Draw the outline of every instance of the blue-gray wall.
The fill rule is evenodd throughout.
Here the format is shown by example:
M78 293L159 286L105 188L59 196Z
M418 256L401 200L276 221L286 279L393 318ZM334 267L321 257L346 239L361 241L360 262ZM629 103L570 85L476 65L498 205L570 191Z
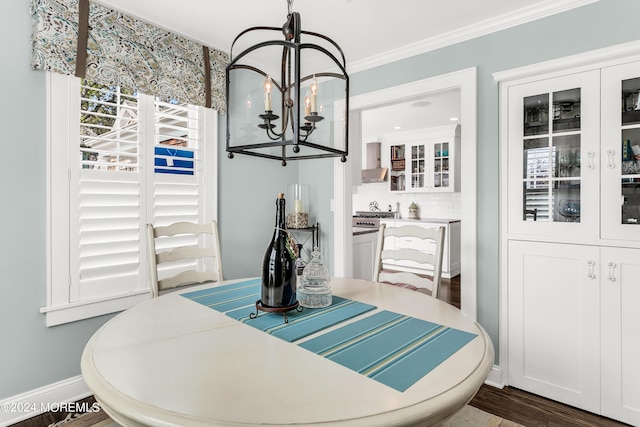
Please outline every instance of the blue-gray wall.
M0 212L0 222L3 226L0 248L0 327L3 333L0 348L0 400L27 391L80 374L79 361L84 345L92 334L109 316L48 328L39 310L45 303L45 91L44 73L31 71L29 67L31 25L29 13L29 0L4 1L0 18L0 41L1 51L0 80L4 102L0 105L1 152L4 156L0 170L1 193L4 204ZM602 0L594 4L548 18L391 64L351 75L351 94L356 95L473 66L478 66L478 165L479 319L498 345L498 247L499 235L498 212L498 87L491 76L493 72L582 52L640 38L637 32L637 19L640 15L640 3L636 0ZM262 256L273 226L275 193L285 191L288 184L298 182L309 184L313 207L322 228L323 248L330 258L333 222L330 207L333 184L332 161L305 162L283 168L277 162L238 156L233 160L227 159L224 150L224 120L220 120L219 215L225 277L232 278L258 275Z

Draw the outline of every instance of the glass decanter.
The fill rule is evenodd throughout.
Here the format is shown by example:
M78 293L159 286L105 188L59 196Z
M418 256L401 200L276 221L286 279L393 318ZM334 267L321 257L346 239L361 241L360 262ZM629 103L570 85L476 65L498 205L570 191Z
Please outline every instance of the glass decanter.
M329 284L330 278L327 267L320 261L320 252L316 246L311 254L312 258L310 262L306 265L302 273L301 282L297 294L298 300L301 306L309 308L318 308L330 306L332 302L332 291Z

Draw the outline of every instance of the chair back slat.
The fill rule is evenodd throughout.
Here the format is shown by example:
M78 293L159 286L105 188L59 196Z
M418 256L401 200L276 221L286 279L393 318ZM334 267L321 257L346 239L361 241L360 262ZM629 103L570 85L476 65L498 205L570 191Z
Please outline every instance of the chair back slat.
M160 280L158 284L159 290L165 290L192 284L198 284L213 281L218 281L219 279L216 272L207 271L205 272L190 270L188 271L184 271L172 277Z
M215 257L216 253L214 249L210 247L204 248L193 246L186 246L184 247L179 247L167 252L161 252L156 255L156 259L158 264L166 262L173 262L184 259L192 258L194 259L206 257Z
M445 227L426 228L415 225L408 225L397 227L388 227L383 223L379 229L376 257L373 275L373 280L377 282L386 282L394 284L406 284L429 291L433 297L437 298L441 280L441 275L444 246ZM408 265L420 269L433 270L432 278L406 271L395 271L383 270L384 260L393 262L390 266L394 264L404 266ZM385 242L390 242L390 239L401 239L411 238L414 248L385 248ZM419 245L419 249L414 247Z
M415 287L424 289L431 290L434 284L429 279L420 277L412 273L408 272L402 272L384 271L379 273L378 282L397 284L406 284L411 285ZM425 286L426 281L431 282L431 286Z
M158 296L161 291L187 285L208 282L223 281L221 256L218 230L216 220L209 223L199 224L184 222L180 222L165 226L156 227L147 223L147 244L149 255L150 272L152 292L154 297ZM171 276L159 278L159 271Z

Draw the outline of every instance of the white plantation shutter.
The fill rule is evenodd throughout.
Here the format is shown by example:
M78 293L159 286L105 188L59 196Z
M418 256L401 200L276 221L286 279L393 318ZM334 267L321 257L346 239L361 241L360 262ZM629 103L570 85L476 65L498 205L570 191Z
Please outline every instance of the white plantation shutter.
M162 226L181 221L196 222L202 217L201 200L203 189L203 165L200 147L198 143L203 137L201 130L198 125L198 108L193 106L168 104L156 100L154 118L154 147L153 208L153 215L150 222L158 226Z
M121 295L136 290L143 290L146 285L141 269L141 236L144 229L141 218L140 174L135 172L101 171L81 169L79 184L79 204L77 219L72 217L71 221L77 221L78 229L72 236L77 239L77 252L71 251L71 301L115 295Z
M154 152L153 207L151 223L157 226L163 226L178 222L203 222L204 206L203 199L204 187L201 152L198 141L202 139L202 132L198 125L198 109L193 106L168 104L155 100L155 137ZM161 279L175 275L182 271L204 267L195 265L197 261L184 260L173 263L163 263L158 270L158 277ZM198 245L198 239L192 236L174 238L158 239L156 245L157 251L166 251L182 245Z
M204 222L215 219L216 191L215 169L205 174L207 168L215 167L216 112L199 107L160 102L146 95L120 93L117 87L101 88L89 84L83 88L77 78L51 74L49 123L51 134L48 146L49 198L49 272L47 306L40 311L47 313L47 324L52 325L121 310L150 297L150 291L145 224L166 225L177 221ZM185 268L177 264L172 269Z
M537 209L537 221L549 221L550 217L550 203L552 202L550 192L550 182L548 178L550 176L549 165L554 163L554 153L549 150L549 147L539 147L541 148L528 149L525 166L526 170L525 184L525 206L527 210ZM525 219L533 221L533 216L529 215Z
M141 191L142 177L140 171L140 115L137 96L122 94L118 88L96 88L80 84L80 94L79 151L70 150L71 164L70 192L72 196L70 204L71 241L70 260L70 302L119 295L146 288L141 271L141 237L144 229L142 222L144 205ZM79 160L74 166L74 158ZM69 127L75 127L72 121Z

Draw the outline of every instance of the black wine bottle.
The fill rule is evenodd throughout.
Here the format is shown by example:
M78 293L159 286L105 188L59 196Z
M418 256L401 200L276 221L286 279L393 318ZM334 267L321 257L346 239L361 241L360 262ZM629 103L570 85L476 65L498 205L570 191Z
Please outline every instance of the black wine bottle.
M286 230L285 211L285 201L283 193L279 193L276 202L276 218L275 227L272 239L266 250L263 261L262 272L261 303L264 307L281 308L293 306L296 302L296 271L297 247Z

